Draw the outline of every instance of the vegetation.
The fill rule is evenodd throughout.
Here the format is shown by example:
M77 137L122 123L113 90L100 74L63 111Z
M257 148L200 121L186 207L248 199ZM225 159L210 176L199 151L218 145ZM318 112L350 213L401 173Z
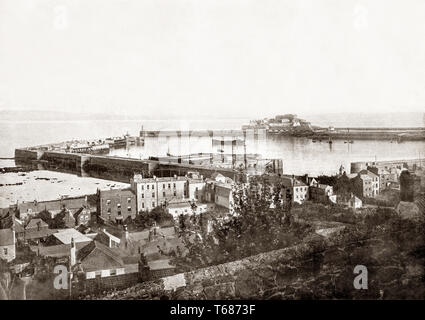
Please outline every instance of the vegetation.
M160 207L157 207L147 212L140 212L133 221L136 226L142 228L147 228L151 227L155 223L162 226L167 225L173 225L173 216L167 212L164 208Z
M38 215L38 217L48 224L49 228L52 229L62 229L67 228L65 221L65 216L66 212L63 210L59 213L53 218L51 218L51 213L46 210L42 210Z
M278 181L271 181L265 176L253 178L248 189L246 185L239 184L233 191L234 214L223 218L204 219L206 217L194 218L190 229L183 218L180 219L179 224L186 247L189 248L189 256L176 259L176 266L189 265L193 268L236 260L259 253L289 246L299 242L305 235L311 231L307 225L298 223L291 217L291 205L281 194L282 187ZM212 221L212 230L208 234L205 224ZM197 233L197 237L192 236Z

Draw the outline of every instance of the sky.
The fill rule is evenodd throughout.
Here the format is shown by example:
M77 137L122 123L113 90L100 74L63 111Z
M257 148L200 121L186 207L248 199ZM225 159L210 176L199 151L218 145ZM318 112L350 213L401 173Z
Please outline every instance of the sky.
M262 117L281 113L380 112L423 112L425 108L425 1L421 0L290 0L77 0L0 0L0 109L19 110L39 110L146 115L164 117L171 115L190 115L226 117Z

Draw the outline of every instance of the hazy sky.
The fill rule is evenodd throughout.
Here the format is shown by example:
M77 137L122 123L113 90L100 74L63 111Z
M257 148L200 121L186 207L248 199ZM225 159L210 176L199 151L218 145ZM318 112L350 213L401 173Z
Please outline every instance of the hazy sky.
M343 111L348 112L425 111L425 0L290 0L10 0L0 0L0 109L46 109L59 111L132 113L164 116L181 112L188 114L228 116L261 116L290 112L299 114Z

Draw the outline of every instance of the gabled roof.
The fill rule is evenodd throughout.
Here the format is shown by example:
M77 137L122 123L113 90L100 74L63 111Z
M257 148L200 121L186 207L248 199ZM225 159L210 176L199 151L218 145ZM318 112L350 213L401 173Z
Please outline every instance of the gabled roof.
M363 169L365 170L362 170L358 173L361 175L366 175L370 176L371 175L379 177L379 175L372 171L368 170Z
M102 230L98 232L94 239L99 242L108 246L109 246L109 241L112 240L117 243L119 244L121 241L121 239L112 234L105 230Z
M124 267L124 263L121 257L115 252L109 248L102 244L96 241L93 241L77 252L77 259L81 264L82 269L86 272L102 270L109 269L120 268Z
M48 228L48 224L41 219L39 218L34 218L32 219L31 219L25 228L26 230L31 229L38 229L38 223L40 226L40 228Z
M13 230L11 229L0 229L0 246L5 246L14 245L14 239Z
M40 230L34 229L26 230L25 233L25 240L30 240L44 238L49 236L57 232L57 231L58 230L45 228Z
M87 210L89 214L91 212L89 208L87 207L88 208L84 207L82 207L80 208L73 214L73 218L76 220L77 220L79 216L83 211L83 210Z
M14 214L9 211L7 211L2 214L0 214L0 228L4 229L12 227L14 223L13 218L14 220Z
M282 185L284 185L286 187L293 187L308 186L303 182L294 178L290 178L284 177L282 178L281 179Z
M18 220L18 219L14 217L14 224L15 232L18 233L22 233L26 230L25 229L22 222Z
M41 256L46 257L53 257L57 258L69 256L70 254L71 245L69 244L59 244L61 245L45 246L32 246L30 247L33 252L37 253ZM81 242L75 244L76 248L77 251L89 244L87 243L89 242Z

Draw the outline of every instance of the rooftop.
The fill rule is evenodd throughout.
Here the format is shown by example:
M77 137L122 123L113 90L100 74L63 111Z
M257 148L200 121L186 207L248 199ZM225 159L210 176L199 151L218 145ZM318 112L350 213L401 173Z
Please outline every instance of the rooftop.
M14 245L14 239L13 230L11 229L0 229L0 246L5 246Z
M133 190L129 188L124 188L126 189L118 189L102 190L98 191L100 192L100 196L133 196L135 195Z
M46 257L54 257L56 258L68 256L70 255L71 244L59 244L61 245L45 246L32 246L30 247L33 252L37 253L41 256ZM75 244L76 248L77 251L86 246L89 242L81 242Z
M148 261L147 263L150 269L151 270L155 271L156 270L170 269L174 269L176 267L169 263L170 261L170 259L162 259L158 260Z
M96 241L93 241L78 251L77 255L77 259L81 264L81 266L85 272L95 271L109 269L120 268L124 267L124 263L122 257L114 251L102 244Z
M35 218L31 219L25 228L26 230L30 229L47 228L48 228L48 224L41 219L39 218Z
M69 244L71 243L71 239L75 239L74 240L75 243L82 242L88 242L92 241L92 239L84 235L75 229L71 228L67 229L62 229L52 235L55 237L64 244Z
M144 178L140 175L136 175L133 177L133 181L136 183L144 183L163 182L181 181L185 181L189 178L183 176L165 177L145 178Z

